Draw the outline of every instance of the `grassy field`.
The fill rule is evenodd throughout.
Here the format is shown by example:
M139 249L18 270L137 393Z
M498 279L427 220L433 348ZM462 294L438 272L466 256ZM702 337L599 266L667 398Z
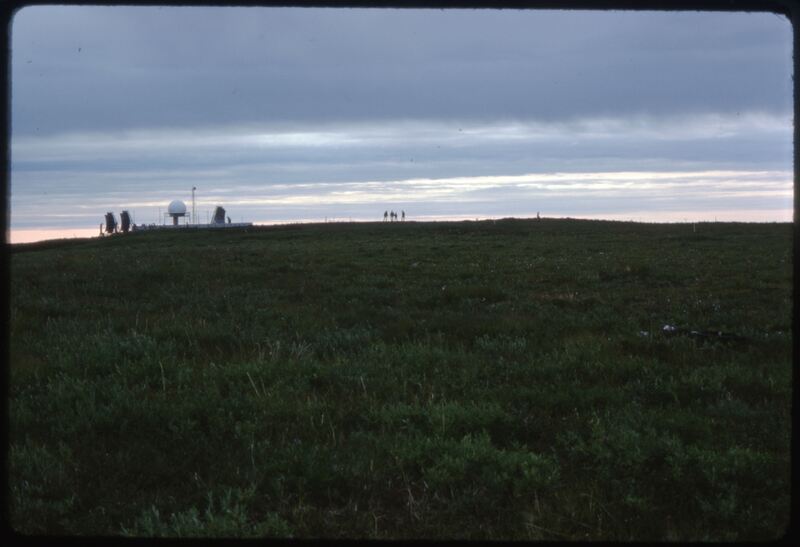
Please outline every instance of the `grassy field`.
M20 533L156 536L505 539L763 540L782 536L790 519L792 226L787 224L650 224L544 219L448 223L316 224L193 233L138 233L99 239L15 246L11 257L9 411L9 499L11 525ZM690 330L732 333L738 337L692 336ZM688 330L667 334L665 324Z

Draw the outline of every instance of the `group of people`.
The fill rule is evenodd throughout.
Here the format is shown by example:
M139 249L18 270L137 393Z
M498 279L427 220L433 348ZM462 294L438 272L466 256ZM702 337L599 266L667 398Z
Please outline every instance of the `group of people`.
M398 216L396 212L392 211L385 211L383 217L383 221L385 222L388 220L393 221L391 222L398 220ZM400 219L403 221L405 220L405 214L404 209L401 213Z

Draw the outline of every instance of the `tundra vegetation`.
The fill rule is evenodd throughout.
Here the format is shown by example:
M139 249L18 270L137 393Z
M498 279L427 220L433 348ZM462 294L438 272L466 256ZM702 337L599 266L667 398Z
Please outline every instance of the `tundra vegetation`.
M662 224L513 218L494 222L312 224L199 232L156 232L13 246L10 259L9 474L9 516L14 530L26 534L236 537L687 540L768 540L786 533L790 507L792 224ZM662 326L735 334L740 338L665 333Z

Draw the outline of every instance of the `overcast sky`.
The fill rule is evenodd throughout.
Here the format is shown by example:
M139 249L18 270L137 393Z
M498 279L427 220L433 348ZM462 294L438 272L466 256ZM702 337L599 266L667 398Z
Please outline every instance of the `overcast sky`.
M105 211L132 210L138 222L156 222L172 198L191 202L191 186L197 186L198 221L219 203L238 221L271 222L380 219L385 209L405 210L410 219L521 216L561 216L658 220L791 220L792 203L792 29L787 19L773 14L737 13L163 7L35 6L21 9L12 21L11 230L60 229L66 235L97 229Z

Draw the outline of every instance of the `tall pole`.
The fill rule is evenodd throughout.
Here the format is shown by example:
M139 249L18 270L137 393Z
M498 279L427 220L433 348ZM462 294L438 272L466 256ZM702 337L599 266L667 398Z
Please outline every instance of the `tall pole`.
M192 191L192 218L193 224L196 224L195 207L195 195L196 187L193 186Z

